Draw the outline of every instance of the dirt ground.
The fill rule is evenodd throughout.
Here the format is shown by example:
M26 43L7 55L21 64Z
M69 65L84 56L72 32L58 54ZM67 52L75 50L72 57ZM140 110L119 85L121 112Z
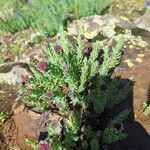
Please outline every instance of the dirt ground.
M15 88L9 87L11 88L8 88L4 90L0 90L0 111L4 112L6 115L6 119L9 119L10 117L10 113L12 108L12 104L13 105L15 100L17 97L17 92ZM3 134L3 130L4 126L0 126L0 150L3 150L7 149L7 144L5 142Z

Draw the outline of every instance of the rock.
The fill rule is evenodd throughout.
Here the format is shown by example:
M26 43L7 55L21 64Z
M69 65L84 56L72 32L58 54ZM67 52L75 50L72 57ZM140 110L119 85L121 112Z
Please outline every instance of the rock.
M135 23L137 27L144 29L148 31L150 31L150 18L149 20L150 16L150 10L146 10L146 11L143 16L141 16L135 19L134 22Z
M138 57L138 61L135 65L135 62L132 67L129 67L125 69L121 69L121 70L116 69L112 77L116 76L120 76L123 78L132 80L134 82L134 86L132 90L133 94L133 102L131 102L133 106L132 107L135 118L134 119L140 123L146 130L150 135L150 128L148 125L150 124L150 120L149 115L146 116L143 112L141 107L143 103L144 102L149 101L150 83L150 76L149 78L150 70L150 66L149 68L150 60L150 50L144 50L142 54L138 54L139 58ZM130 58L132 60L134 60L133 55L131 55Z
M21 149L28 150L32 150L30 146L26 145L25 142L26 138L38 139L39 129L38 125L36 124L26 112L25 112L20 113L16 114L5 124L4 131L6 141L8 141L10 147L17 147Z
M106 15L102 16L101 16L96 15L92 16L80 19L81 20L74 20L68 27L68 32L71 34L76 35L80 28L83 28L85 32L84 36L88 39L92 39L98 35L100 33L101 33L108 38L110 38L115 35L116 31L115 33L116 26L117 27L124 29L132 29L136 27L133 23L130 22L127 18L123 17L119 17L110 15Z
M113 15L121 16L125 16L130 19L132 20L134 18L141 15L145 9L146 4L146 0L137 0L139 1L135 0L112 0L111 6L109 10L109 12Z
M29 109L23 104L20 104L19 106L19 103L17 107L16 103L14 103L14 105L12 107L12 113L15 115L21 114L23 112L27 113L28 116L34 121L38 120L41 115L41 114L36 113Z
M145 24L142 20L138 21L141 23L134 24L134 23L129 21L126 17L120 17L109 15L100 16L96 15L84 18L82 18L79 20L74 20L68 27L68 32L72 35L77 35L77 33L79 30L79 29L83 28L84 32L84 36L88 39L100 39L98 40L110 39L114 37L119 33L122 33L126 39L130 40L131 39L136 39L136 37L134 36L150 37L150 27L149 29L150 24L149 19L146 18L149 18L150 10L148 14L148 11L145 15L145 17L143 15L143 19L145 18ZM141 24L143 25L140 25Z
M15 106L14 105L12 106L12 110L14 115L18 115L18 114L21 114L25 110L25 106L22 104L19 107L16 107L16 105ZM15 104L15 103L14 103Z
M36 113L31 110L27 110L28 117L29 115L32 119L33 120L35 121L38 120L41 115L41 114Z
M30 72L29 66L25 63L15 63L11 62L13 63L8 63L0 64L0 84L4 84L13 85L13 86L17 85L17 84L22 82L22 76L28 74L29 76L29 70Z
M28 54L36 50L40 50L42 49L41 44L43 41L43 37L40 33L36 32L32 29L28 29L23 31L15 33L16 34L7 33L3 33L2 37L1 35L0 38L0 51L2 55L2 56L0 55L3 59L4 62L12 61L19 62L30 63L30 57L29 59Z
M18 130L19 130L23 132L25 136L30 137L37 138L38 136L38 132L39 128L35 122L25 113L22 113L14 116L14 121L17 126L18 126Z

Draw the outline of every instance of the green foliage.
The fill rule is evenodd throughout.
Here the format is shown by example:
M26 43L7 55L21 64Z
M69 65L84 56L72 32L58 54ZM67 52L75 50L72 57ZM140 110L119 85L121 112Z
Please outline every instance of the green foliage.
M19 54L21 50L21 46L23 45L19 44L15 43L17 44L15 44L11 46L11 51L13 55L18 55Z
M109 5L111 1L109 0L81 0L83 1L79 0L71 0L73 1L68 0L68 3L70 7L71 11L74 15L75 18L78 18L88 16L95 14L101 14L102 11Z
M59 135L54 131L52 127L49 128L50 142L53 150L60 150L58 149L66 150L64 149L68 150L71 149L76 146L76 140L77 142L79 138L78 133L80 130L79 117L78 119L79 115L77 113L76 115L74 111L70 116L68 123L66 124L65 125L63 129L63 133L64 137L62 143L60 140L60 135Z
M10 15L4 19L0 19L0 32L10 32L14 33L28 28L31 27L44 34L45 35L54 35L59 31L59 27L62 26L66 26L67 22L69 19L77 18L85 16L87 16L95 14L99 14L110 4L109 0L82 0L84 1L76 0L62 0L64 1L56 0L43 0L45 1L36 0L32 5L28 5L20 8L18 7L14 10L14 14Z
M3 63L4 59L4 57L1 53L0 55L0 64Z
M149 115L150 113L150 106L149 102L143 102L142 107L141 105L142 111L143 111L145 115Z
M38 150L38 143L32 139L27 139L26 138L25 143L31 146L34 150Z
M1 5L0 10L1 11L3 12L6 11L7 8L7 12L9 9L16 9L24 7L23 6L23 4L19 1L21 0L7 0L7 2L4 0L0 0L0 7Z
M106 76L110 73L109 72L111 69L116 67L120 62L122 51L121 52L122 48L122 47L124 40L122 39L123 37L118 38L120 39L116 46L114 46L116 47L112 49L112 53L110 55L109 49L107 48L104 49L104 61L102 67L101 65L100 74L102 76Z
M31 25L32 27L32 21L33 23L35 19L36 19L34 15L33 16L33 12L30 12L26 10L21 10L23 11L16 10L13 15L9 15L8 17L4 19L0 18L0 24L1 28L0 29L0 33L5 32L9 32L13 33L24 30L30 27Z
M80 149L86 149L99 150L102 143L111 143L116 141L125 137L125 135L121 129L117 129L115 125L122 125L122 123L128 115L128 111L121 112L104 126L106 128L102 128L100 124L96 124L98 119L106 110L111 108L126 98L130 90L130 84L123 84L119 78L109 79L110 71L116 67L119 64L122 52L123 38L120 37L120 39L116 45L112 50L108 48L104 50L99 40L92 44L92 50L87 57L85 50L87 42L80 32L77 37L71 37L62 31L61 32L60 37L53 41L51 40L45 48L46 57L39 61L37 60L33 61L32 74L29 83L33 87L29 89L24 84L23 89L25 94L24 101L27 105L41 109L47 109L50 104L61 104L59 111L63 117L65 113L69 119L63 123L61 135L57 134L53 127L49 127L49 136L50 134L49 142L51 145L53 150L69 150L77 148L77 144ZM94 125L87 123L88 117L90 117L85 114L88 113L92 116L96 116ZM104 61L100 63L98 59L103 58ZM104 54L100 56L102 50ZM63 92L66 87L67 92Z
M0 112L0 125L1 125L5 122L6 116L4 112Z
M115 142L119 140L121 140L126 137L126 134L122 133L122 132L123 128L122 130L120 126L120 129L118 129L114 126L117 125L122 125L121 123L126 119L129 114L129 111L127 110L125 110L121 112L111 121L106 129L104 129L103 134L103 142L110 143Z

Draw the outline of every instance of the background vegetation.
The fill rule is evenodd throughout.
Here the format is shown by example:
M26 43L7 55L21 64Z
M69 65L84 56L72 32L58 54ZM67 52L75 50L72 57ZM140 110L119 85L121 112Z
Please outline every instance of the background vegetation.
M62 26L66 27L68 21L82 17L91 15L96 14L101 14L103 10L105 10L107 6L111 5L110 4L110 0L81 0L83 1L77 0L43 0L45 1L36 0L34 1L30 4L16 0L17 1L10 2L10 6L14 8L10 15L8 15L4 18L0 18L0 32L10 32L14 33L23 30L27 29L31 27L44 34L45 35L55 35L58 31L60 26Z

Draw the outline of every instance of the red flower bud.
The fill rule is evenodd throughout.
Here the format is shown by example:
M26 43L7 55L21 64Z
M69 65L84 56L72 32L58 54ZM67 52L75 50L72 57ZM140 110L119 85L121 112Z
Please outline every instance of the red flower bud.
M49 91L46 93L47 97L51 98L53 95L54 94L50 91Z
M47 63L44 61L40 61L38 64L38 69L43 72L45 71L47 67Z
M39 145L39 150L51 150L51 146L48 144L44 143Z
M60 53L62 50L62 49L61 45L57 44L55 46L54 44L54 49L56 53Z
M29 76L26 74L22 76L22 82L26 84L29 80Z

